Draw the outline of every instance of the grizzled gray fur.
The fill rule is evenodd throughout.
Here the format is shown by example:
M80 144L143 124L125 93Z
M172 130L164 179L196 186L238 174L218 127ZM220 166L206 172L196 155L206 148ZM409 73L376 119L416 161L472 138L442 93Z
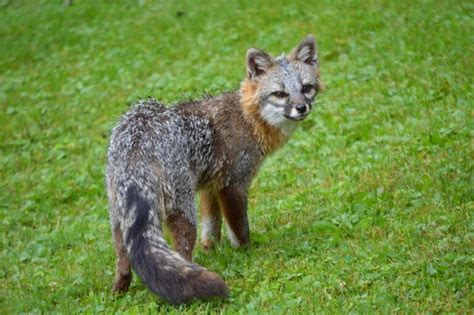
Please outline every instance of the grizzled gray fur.
M194 196L196 192L201 191L202 241L205 249L211 248L220 237L222 216L227 224L229 237L234 246L246 245L250 241L247 214L247 191L252 179L264 157L282 145L289 137L297 122L305 118L311 110L311 104L320 86L314 38L309 35L289 56L283 55L275 58L254 47L247 52L247 77L238 91L196 101L181 103L169 108L152 99L141 101L123 116L113 131L108 152L107 185L110 207L110 215L117 256L117 271L113 291L127 291L132 278L131 267L152 291L173 304L185 303L192 300L228 296L228 288L218 275L192 262L192 252L196 239L197 213ZM164 239L161 226L165 222L170 229L175 251L171 250Z

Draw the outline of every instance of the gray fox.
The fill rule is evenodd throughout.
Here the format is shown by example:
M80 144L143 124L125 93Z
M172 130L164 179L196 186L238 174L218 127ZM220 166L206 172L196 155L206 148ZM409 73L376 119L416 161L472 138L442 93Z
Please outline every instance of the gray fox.
M298 122L306 118L312 108L312 102L321 87L314 36L309 35L288 55L284 54L276 58L256 48L249 49L246 56L247 77L241 84L240 90L196 101L184 102L169 108L152 99L140 101L123 116L112 132L108 153L106 181L110 208L110 217L117 258L113 292L127 291L132 279L132 267L150 290L172 304L186 303L195 299L226 298L230 292L220 276L192 262L192 253L197 235L197 213L194 194L199 190L202 215L202 243L205 249L211 248L220 237L222 216L227 224L229 239L234 247L249 244L249 229L247 213L247 192L252 179L265 156L277 149L288 139ZM161 227L162 222L166 223L170 230L174 251L166 244Z

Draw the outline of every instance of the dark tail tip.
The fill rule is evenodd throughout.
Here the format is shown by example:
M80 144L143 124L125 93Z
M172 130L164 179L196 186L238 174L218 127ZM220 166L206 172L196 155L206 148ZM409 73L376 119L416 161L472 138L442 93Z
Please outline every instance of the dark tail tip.
M194 271L186 276L186 283L180 295L172 298L170 302L177 305L191 302L195 300L207 300L217 298L226 299L229 295L229 290L226 284L218 274L207 270L201 270L197 271Z
M210 297L214 297L227 298L229 295L229 290L227 286L221 277L217 274L211 271L205 270L197 277L197 281L203 284L204 288L201 287L202 292L204 294L203 298Z

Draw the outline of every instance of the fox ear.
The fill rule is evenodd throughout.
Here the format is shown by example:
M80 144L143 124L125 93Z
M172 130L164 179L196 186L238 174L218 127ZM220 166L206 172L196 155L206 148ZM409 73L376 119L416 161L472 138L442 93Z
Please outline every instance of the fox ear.
M247 66L247 77L250 79L255 79L268 71L275 63L275 61L273 57L261 50L256 48L250 48L247 52L246 60Z
M312 35L308 35L295 49L292 53L291 56L294 60L298 60L313 66L317 65L316 45L315 41L315 37Z

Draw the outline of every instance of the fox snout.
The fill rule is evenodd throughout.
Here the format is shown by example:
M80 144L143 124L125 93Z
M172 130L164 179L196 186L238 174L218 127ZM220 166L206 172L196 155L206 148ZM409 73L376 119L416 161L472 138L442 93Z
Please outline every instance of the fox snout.
M309 114L311 110L310 106L304 103L299 103L295 105L290 106L289 113L286 117L287 118L293 120L303 120Z

